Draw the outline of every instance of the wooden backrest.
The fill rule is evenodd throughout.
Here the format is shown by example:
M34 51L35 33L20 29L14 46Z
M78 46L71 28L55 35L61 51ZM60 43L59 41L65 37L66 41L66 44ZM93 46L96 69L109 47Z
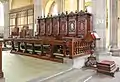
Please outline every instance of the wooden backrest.
M77 33L78 37L83 38L86 36L87 30L87 21L85 17L85 13L81 11L81 12L78 13L78 17L76 18L78 18L77 25Z
M46 24L45 22L46 26L46 31L45 32L46 36L51 36L52 32L52 17L49 17L49 15L46 19Z
M81 11L82 12L78 12L74 13L72 12L68 14L63 13L60 15L53 17L51 16L50 18L49 15L46 19L45 17L43 18L39 18L38 21L39 25L38 23L39 29L39 36L44 36L44 37L48 36L61 38L64 37L75 37L79 38L84 39L88 32L92 32L92 29L91 22L92 24L91 20L92 22L91 18L91 14Z
M55 16L57 17L53 17L53 24L52 22L53 26L53 33L52 31L53 36L58 36L59 34L59 24L60 26L59 20L59 16Z
M78 27L77 32L78 30L77 34L79 38L80 37L85 38L88 32L92 32L93 31L92 24L91 26L92 22L91 17L92 15L88 13L86 13L82 11L77 14L78 15L77 18L77 29Z
M67 23L68 19L67 21L67 15L63 13L62 13L60 17L60 36L64 36L62 37L67 36L68 32L67 26L68 27Z
M77 22L77 15L75 13L71 12L68 16L68 36L72 36L75 37L77 32L77 24L76 26Z
M11 34L13 36L19 36L19 28L18 27L14 27Z
M45 36L45 29L46 31L45 27L46 23L45 22L45 18L38 19L40 20L40 30L39 28L40 32L40 36Z

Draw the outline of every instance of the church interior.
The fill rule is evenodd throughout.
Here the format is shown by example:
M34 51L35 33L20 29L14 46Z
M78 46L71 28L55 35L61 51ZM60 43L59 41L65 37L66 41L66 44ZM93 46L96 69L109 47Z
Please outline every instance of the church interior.
M120 82L120 74L119 70L120 64L120 36L119 38L120 32L120 0L0 0L0 82L108 82L106 81L113 82Z

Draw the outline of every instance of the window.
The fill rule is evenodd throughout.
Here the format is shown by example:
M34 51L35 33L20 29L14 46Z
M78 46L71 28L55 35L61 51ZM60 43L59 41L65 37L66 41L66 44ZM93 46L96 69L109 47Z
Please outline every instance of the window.
M18 8L16 12L15 11L12 12L12 11L10 12L10 34L11 34L12 30L16 26L19 28L19 33L20 32L23 26L26 26L26 25L29 26L29 29L31 29L32 31L34 30L34 19L33 18L34 18L34 12L33 12L34 11L33 8L28 8L28 9L27 8L23 10L20 10L18 11ZM22 9L22 8L21 8ZM33 33L33 32L32 33Z

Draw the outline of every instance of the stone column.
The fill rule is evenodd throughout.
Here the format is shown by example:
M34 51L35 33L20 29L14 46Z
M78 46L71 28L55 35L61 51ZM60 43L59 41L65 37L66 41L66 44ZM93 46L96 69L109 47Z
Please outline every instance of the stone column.
M62 0L62 4L61 2L62 6L62 12L65 12L65 0Z
M3 3L2 1L4 8L4 39L9 37L9 29L10 31L9 24L10 26L9 22L10 24L9 19L9 2L8 1L4 1Z
M77 10L80 11L85 9L85 0L77 0Z
M108 25L110 36L109 37L110 45L113 46L117 46L117 35L118 25L117 12L117 0L108 0Z
M43 16L42 13L44 13L43 10L42 5L43 7L42 2L42 0L34 0L34 34L35 34L37 27L37 19L39 15L39 17Z
M119 36L120 34L120 0L118 0L118 10L117 8L118 12L117 10L118 14L118 34ZM118 36L118 48L120 45L120 37Z
M64 8L63 9L64 5L63 7L64 3L63 4L64 0L55 0L56 4L57 2L58 13L59 13L63 12Z
M95 30L101 39L99 40L101 41L97 41L97 50L100 50L98 51L102 50L102 51L106 50L106 0L92 0L92 7L93 21L93 26L94 32Z
M118 50L119 52L118 47L118 35L117 37L118 33L118 19L117 15L118 17L117 10L118 5L117 7L118 4L117 1L119 0L108 0L108 24L109 36L109 40L110 50L113 54L114 55L119 55Z

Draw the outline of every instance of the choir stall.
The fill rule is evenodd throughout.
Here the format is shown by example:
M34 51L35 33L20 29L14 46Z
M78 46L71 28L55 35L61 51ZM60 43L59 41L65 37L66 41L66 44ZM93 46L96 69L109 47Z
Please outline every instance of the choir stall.
M37 27L37 31L35 37L26 37L25 33L21 33L19 34L24 34L23 37L20 36L16 38L12 38L4 39L5 43L7 41L11 41L12 46L11 53L21 54L24 55L38 58L55 61L58 62L63 62L64 60L62 59L67 58L68 58L72 59L76 57L87 55L89 55L92 48L90 48L94 45L95 48L95 40L91 34L93 32L92 21L92 16L91 14L86 12L81 11L79 12L72 13L74 12L69 13L65 12L67 13L63 13L53 17L48 15L45 19L45 16L43 19L42 17L37 19L38 20Z

